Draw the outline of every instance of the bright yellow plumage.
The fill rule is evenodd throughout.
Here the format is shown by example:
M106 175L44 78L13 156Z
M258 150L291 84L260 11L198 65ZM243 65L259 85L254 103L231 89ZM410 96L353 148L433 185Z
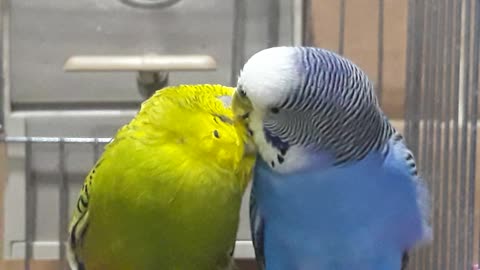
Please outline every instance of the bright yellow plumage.
M70 226L69 259L73 268L91 270L148 270L152 269L173 270L201 270L228 269L231 263L231 255L236 235L241 199L250 178L255 154L244 151L253 145L243 125L234 123L231 108L224 103L231 98L234 89L217 85L202 85L188 86L184 85L159 90L150 99L143 103L140 111L130 123L120 129L86 179Z

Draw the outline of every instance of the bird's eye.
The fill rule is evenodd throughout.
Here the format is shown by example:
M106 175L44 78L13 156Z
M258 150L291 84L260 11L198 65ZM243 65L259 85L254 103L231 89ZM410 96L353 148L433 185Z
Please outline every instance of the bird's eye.
M275 114L279 113L279 108L275 107L274 107L270 109L271 112Z
M241 97L245 97L246 95L245 89L244 91L243 88L239 87L237 90L239 94Z

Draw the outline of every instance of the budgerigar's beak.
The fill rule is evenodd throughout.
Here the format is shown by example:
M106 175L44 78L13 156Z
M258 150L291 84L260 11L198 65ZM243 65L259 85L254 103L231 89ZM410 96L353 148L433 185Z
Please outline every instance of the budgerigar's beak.
M251 102L248 98L248 97L240 95L237 90L236 92L235 90L232 101L232 108L235 118L238 122L238 120L244 121L248 118L250 113L253 109L252 103Z
M243 126L243 128L247 133L247 137L245 141L245 146L244 155L248 156L249 155L255 155L257 150L255 145L253 141L252 134L249 129L248 126L249 115L253 108L252 104L248 98L237 93L236 91L233 96L232 103L232 108L234 116L234 120L235 124Z

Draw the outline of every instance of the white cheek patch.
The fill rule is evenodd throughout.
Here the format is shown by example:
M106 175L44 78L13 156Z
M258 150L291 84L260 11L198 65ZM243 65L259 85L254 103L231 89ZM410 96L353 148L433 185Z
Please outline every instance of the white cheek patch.
M281 173L290 173L298 171L308 167L310 167L311 163L309 156L303 148L296 146L292 146L288 151L284 157L284 161L283 164L279 164L277 171Z

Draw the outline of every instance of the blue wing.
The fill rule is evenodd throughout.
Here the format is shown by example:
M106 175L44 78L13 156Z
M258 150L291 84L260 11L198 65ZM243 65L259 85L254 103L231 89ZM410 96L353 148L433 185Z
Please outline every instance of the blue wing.
M264 221L258 208L256 203L255 192L255 185L254 185L251 192L250 197L249 207L250 213L250 221L251 235L254 248L255 252L256 259L259 269L263 270L265 268L264 245Z
M401 266L401 270L406 270L408 266L409 259L409 255L408 251L405 251L402 256Z

